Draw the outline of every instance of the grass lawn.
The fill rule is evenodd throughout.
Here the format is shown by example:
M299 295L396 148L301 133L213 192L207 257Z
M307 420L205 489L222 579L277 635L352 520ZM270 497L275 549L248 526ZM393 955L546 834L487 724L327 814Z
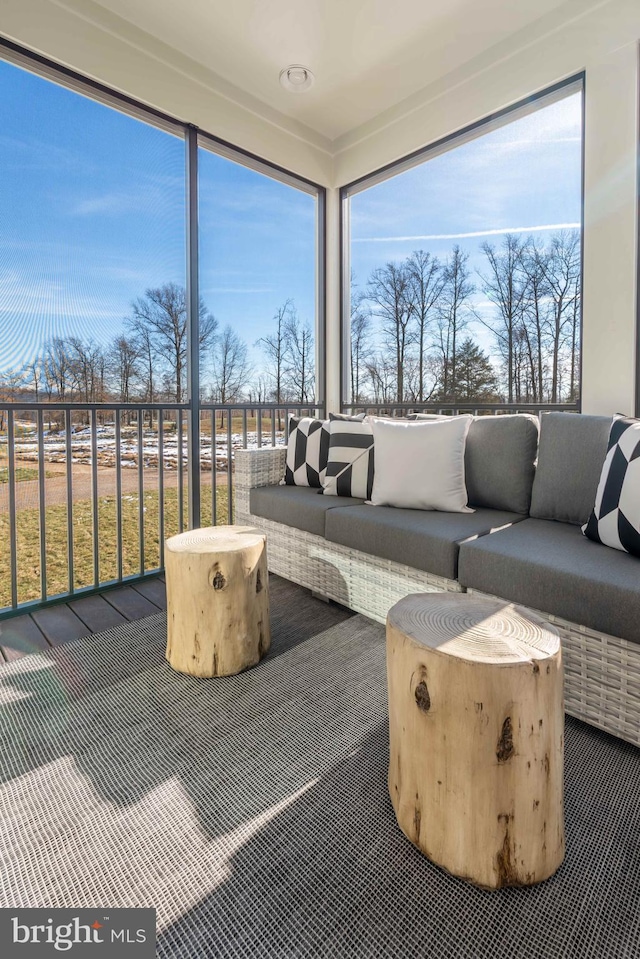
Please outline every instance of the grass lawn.
M39 514L37 509L22 509L17 512L17 548L18 602L40 599L40 541ZM46 557L47 591L50 596L68 591L67 530L67 511L65 503L46 507ZM80 500L73 504L73 538L75 589L94 585L93 554L92 507L91 500ZM99 579L103 582L117 578L117 562L116 499L112 496L99 497L98 520ZM140 547L138 521L138 493L122 496L122 568L123 576L140 573ZM158 492L149 491L144 493L143 505L145 570L160 566ZM0 515L0 608L11 604L10 582L9 522L8 513ZM165 489L164 538L178 533L178 494L176 489ZM228 523L228 488L220 484L217 490L216 512L218 524ZM204 489L202 501L202 526L211 525L211 496ZM184 525L186 529L187 500L185 491L183 507Z
M15 472L15 482L21 482L33 480L38 480L39 476L38 469L27 467L16 467ZM0 485L9 483L9 471L6 466L0 469ZM57 474L49 470L45 470L45 478L56 476Z

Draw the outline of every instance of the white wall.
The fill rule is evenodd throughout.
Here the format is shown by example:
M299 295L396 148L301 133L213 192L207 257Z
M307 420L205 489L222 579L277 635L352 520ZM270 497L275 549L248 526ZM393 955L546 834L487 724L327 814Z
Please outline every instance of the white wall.
M294 120L285 117L229 84L208 70L89 0L65 0L64 4L51 0L2 0L0 7L0 34L27 48L159 110L183 122L191 123L218 137L322 185L330 181L332 167L332 155L330 141Z
M334 183L343 185L580 71L586 70L584 298L583 315L583 411L605 413L634 413L636 320L638 112L640 13L639 0L610 0L584 16L582 0L571 0L576 14L571 23L555 29L552 16L436 83L384 115L335 141Z

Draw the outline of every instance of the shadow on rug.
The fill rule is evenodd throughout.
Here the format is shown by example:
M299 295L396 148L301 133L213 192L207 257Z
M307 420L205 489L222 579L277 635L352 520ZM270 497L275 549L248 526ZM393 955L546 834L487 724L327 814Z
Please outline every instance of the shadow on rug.
M384 627L311 598L307 592L275 578L271 581L273 650L260 665L234 678L198 680L174 673L164 661L164 613L13 663L0 671L0 806L2 810L0 906L154 906L158 917L159 957L442 957L631 959L640 955L640 751L569 718L566 731L566 860L557 875L537 888L482 892L431 865L399 832L387 794L387 741Z

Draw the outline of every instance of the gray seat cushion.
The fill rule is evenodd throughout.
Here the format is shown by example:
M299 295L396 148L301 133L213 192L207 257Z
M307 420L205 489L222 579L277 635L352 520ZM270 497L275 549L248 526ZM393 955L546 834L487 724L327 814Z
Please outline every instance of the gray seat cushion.
M530 514L533 518L552 520L579 525L586 523L594 506L597 487L605 457L609 432L613 417L560 412L541 413L540 422L540 439L537 469L533 485Z
M483 509L467 514L363 505L329 512L326 517L326 539L354 549L451 579L457 578L459 543L470 538L484 535L492 530L523 519L521 515L511 512Z
M528 514L535 471L535 464L538 448L538 418L527 414L501 414L493 416L475 416L467 434L465 457L465 480L467 488L469 505L473 507L486 507ZM408 418L419 419L440 419L447 418L436 414L413 414Z
M466 587L477 589L624 639L640 642L640 559L593 542L584 537L577 526L535 519L527 519L520 523L476 542L461 545L459 561L459 582Z
M328 511L342 507L362 505L364 501L357 498L330 496L324 496L316 488L289 486L267 486L250 489L250 509L252 514L321 536L325 536L325 517Z

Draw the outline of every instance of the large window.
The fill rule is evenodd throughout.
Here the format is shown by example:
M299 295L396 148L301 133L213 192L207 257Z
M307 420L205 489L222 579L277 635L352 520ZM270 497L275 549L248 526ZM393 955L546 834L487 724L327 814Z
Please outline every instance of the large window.
M263 427L277 440L273 413L263 422L251 405L282 404L276 424L283 428L285 407L323 403L319 296L322 190L123 97L8 45L4 49L11 62L0 60L0 608L48 598L161 568L165 538L193 523L225 521L233 515L232 478L234 449L260 441ZM200 228L200 259L194 252L197 217ZM197 287L201 301L197 318L191 293ZM199 351L189 342L199 324ZM187 200L199 195L199 210Z
M201 389L206 399L223 404L238 402L307 404L322 398L316 379L321 372L316 361L316 280L318 199L316 190L305 191L216 153L205 140L199 151L200 293L215 317L215 349L205 349L201 365Z
M345 403L394 402L554 404L579 402L580 386L582 166L582 84L575 83L405 162L343 190L349 287L346 292L343 384Z

